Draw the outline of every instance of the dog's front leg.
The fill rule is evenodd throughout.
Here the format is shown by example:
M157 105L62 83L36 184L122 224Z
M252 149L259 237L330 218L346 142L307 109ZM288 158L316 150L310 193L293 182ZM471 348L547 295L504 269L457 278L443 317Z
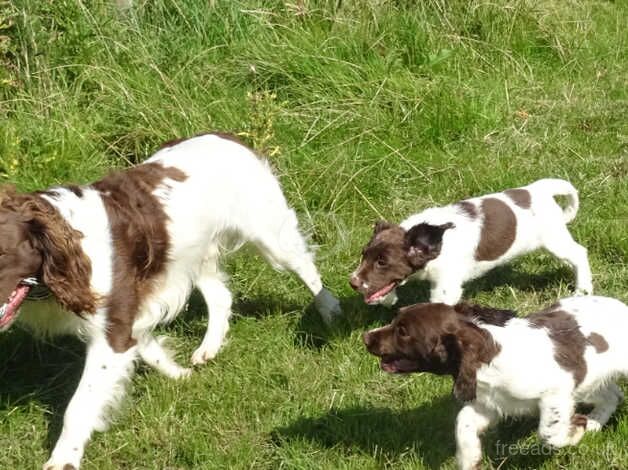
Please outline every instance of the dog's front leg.
M556 448L561 448L565 446L577 444L583 436L586 430L587 419L584 415L574 414L575 407L575 403L572 396L571 390L551 393L546 394L540 401L540 415L539 434L542 440L548 444Z
M107 415L122 397L124 393L126 383L130 378L133 372L137 347L135 346L122 353L116 353L109 345L104 337L92 340L88 345L86 360L83 373L78 386L65 412L62 431L49 460L43 466L43 470L67 470L78 469L86 444L94 430L104 431L108 425Z
M461 470L469 470L479 468L482 456L482 452L480 436L497 418L497 414L476 402L473 402L463 407L457 416L456 427L457 460L458 466Z
M444 303L448 305L454 305L460 301L463 293L462 281L460 279L451 277L447 278L442 277L432 283L430 294L430 302L440 303Z

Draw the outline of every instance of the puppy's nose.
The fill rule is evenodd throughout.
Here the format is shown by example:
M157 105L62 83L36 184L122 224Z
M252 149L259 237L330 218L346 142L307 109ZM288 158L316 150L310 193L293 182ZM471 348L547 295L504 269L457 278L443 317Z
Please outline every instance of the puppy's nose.
M364 332L362 336L363 341L366 347L369 348L371 345L373 341L373 339L372 335L368 332Z
M354 290L358 290L361 284L361 282L358 276L352 275L350 278L349 282L351 286Z

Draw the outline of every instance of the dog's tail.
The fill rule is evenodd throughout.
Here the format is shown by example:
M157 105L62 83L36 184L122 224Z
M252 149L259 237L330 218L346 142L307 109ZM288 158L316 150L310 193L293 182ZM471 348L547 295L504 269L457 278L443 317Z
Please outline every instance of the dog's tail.
M563 209L564 222L567 223L571 222L575 217L579 208L579 200L578 193L574 186L569 182L562 179L549 178L539 180L533 183L528 186L531 190L538 193L539 192L551 197L558 195L563 195L569 197L569 202Z

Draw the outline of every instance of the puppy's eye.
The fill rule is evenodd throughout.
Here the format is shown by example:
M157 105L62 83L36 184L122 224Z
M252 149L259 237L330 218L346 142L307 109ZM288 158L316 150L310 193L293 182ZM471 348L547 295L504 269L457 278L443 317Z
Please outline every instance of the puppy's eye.
M378 268L385 268L387 265L387 261L383 258L379 257L375 262L375 266Z

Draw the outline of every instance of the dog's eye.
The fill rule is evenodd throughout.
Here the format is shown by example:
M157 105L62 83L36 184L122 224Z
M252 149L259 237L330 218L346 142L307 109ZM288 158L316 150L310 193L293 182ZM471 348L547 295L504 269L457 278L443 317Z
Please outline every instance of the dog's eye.
M375 262L376 267L381 268L385 268L387 265L387 263L385 259L380 257Z

